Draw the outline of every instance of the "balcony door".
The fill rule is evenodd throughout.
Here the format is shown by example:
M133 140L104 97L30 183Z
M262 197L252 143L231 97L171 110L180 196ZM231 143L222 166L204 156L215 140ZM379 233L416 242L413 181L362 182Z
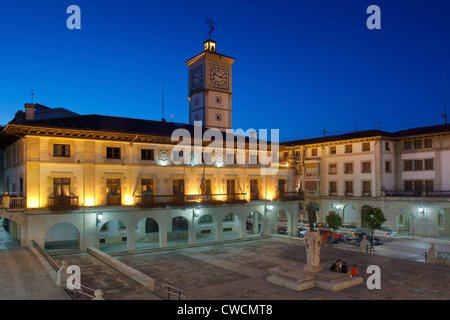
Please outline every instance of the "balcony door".
M70 178L55 178L54 181L54 205L70 205Z
M184 179L174 179L173 182L173 201L176 202L183 202L184 200L185 189L184 184Z
M234 179L227 179L227 200L235 200L236 188L236 180Z
M107 205L121 205L121 183L120 179L107 179L107 185L106 189L107 197Z
M258 200L259 198L259 184L258 179L251 179L250 182L250 200Z

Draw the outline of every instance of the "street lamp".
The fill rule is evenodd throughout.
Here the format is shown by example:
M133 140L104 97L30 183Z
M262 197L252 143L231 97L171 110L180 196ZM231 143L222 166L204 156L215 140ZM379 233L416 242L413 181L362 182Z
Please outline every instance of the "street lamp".
M96 225L98 226L101 221L103 217L103 213L101 212L100 212L96 214Z

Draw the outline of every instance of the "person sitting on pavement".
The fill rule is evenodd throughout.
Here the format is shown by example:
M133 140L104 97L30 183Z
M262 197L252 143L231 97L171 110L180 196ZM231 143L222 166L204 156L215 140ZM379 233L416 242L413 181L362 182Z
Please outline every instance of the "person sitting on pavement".
M339 265L340 260L338 260L340 259L336 260L336 262L331 265L330 270L330 271L335 272L339 272L340 270L340 263Z
M356 265L357 264L353 264L353 266L350 271L352 277L358 277L360 276L359 271Z
M341 268L340 272L346 274L348 273L348 266L347 266L345 261L344 261L341 267Z

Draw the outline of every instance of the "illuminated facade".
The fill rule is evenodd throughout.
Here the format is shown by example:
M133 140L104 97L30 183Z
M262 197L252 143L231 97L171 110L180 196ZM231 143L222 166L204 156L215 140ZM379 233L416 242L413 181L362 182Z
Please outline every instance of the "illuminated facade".
M402 234L413 236L450 237L450 174L448 166L450 162L450 125L438 125L428 127L416 128L393 133L376 130L371 130L318 138L282 143L280 149L280 166L286 165L292 169L294 183L305 193L305 203L315 202L320 209L322 222L328 213L335 212L341 215L344 223L365 226L364 213L366 206L381 207L387 219L385 225Z

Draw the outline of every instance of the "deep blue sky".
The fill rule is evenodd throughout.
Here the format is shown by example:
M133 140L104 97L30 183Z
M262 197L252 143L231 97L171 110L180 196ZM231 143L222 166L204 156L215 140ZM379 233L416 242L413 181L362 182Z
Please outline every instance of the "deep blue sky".
M0 124L6 124L30 97L31 89L35 90L35 102L51 107L64 107L82 114L99 114L161 120L161 89L165 85L165 117L177 122L188 122L187 67L184 62L203 50L203 41L207 39L208 28L205 21L209 16L216 22L213 37L218 43L217 51L236 58L233 68L233 128L280 129L281 141L322 136L324 128L330 134L354 131L356 126L358 130L377 128L388 131L443 123L444 103L444 73L450 96L450 1L439 0L381 0L255 1L238 0L218 1L205 0L189 1L131 0L127 1L83 0L1 1L0 10ZM81 30L70 30L66 28L67 8L71 3L81 7ZM381 30L369 30L366 26L367 6L377 4L381 10Z

